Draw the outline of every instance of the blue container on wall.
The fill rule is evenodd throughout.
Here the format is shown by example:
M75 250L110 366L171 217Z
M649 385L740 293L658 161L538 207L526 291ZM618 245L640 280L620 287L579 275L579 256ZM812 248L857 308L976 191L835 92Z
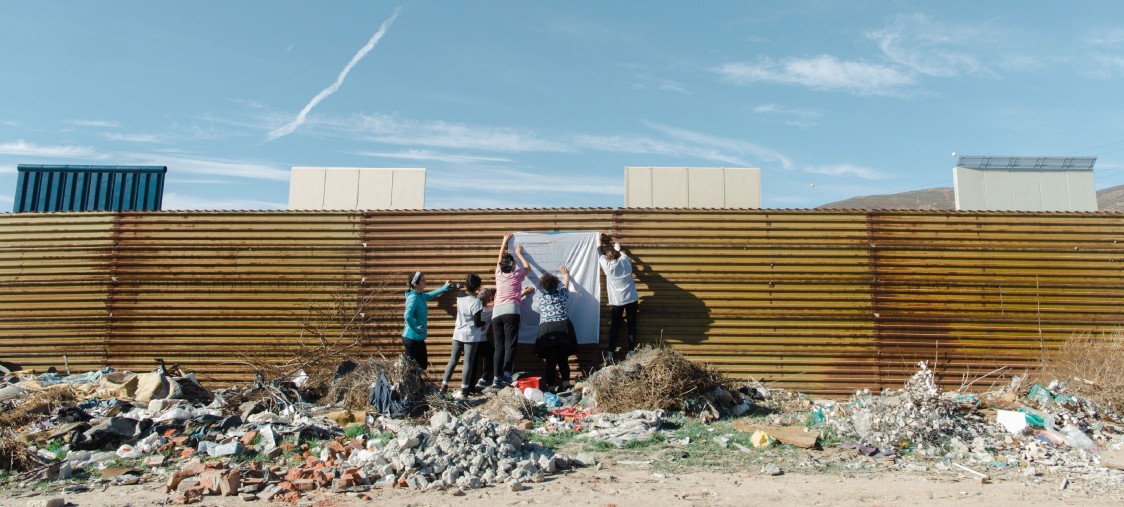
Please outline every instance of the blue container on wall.
M20 164L17 168L18 176L13 212L108 211L152 211L161 209L166 166L125 166Z

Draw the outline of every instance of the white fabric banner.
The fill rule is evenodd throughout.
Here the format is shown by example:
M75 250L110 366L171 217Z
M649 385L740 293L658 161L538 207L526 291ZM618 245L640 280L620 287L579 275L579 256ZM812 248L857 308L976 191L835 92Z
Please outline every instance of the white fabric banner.
M520 232L513 235L508 246L509 252L514 254L515 244L521 244L524 249L524 255L531 267L523 286L537 287L543 273L551 273L561 278L558 268L563 264L570 270L569 316L575 328L578 344L595 344L599 342L600 308L600 280L596 249L599 243L599 232L527 233ZM537 297L526 297L520 309L521 319L519 343L532 344L536 341L539 316Z

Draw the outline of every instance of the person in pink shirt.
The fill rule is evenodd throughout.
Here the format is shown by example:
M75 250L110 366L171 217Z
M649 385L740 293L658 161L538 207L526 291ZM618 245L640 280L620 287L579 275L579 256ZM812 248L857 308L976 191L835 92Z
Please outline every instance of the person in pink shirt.
M500 387L510 385L514 369L516 346L518 342L520 323L520 307L524 292L522 285L530 266L523 254L522 245L516 245L515 254L519 260L518 264L512 255L506 251L508 242L512 235L507 233L504 237L499 252L495 274L496 278L496 290L493 309L492 330L495 350L493 365L494 370L493 387Z

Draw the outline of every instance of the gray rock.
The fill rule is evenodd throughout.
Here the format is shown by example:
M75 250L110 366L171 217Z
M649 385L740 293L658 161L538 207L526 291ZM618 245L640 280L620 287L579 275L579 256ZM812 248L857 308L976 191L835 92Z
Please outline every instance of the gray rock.
M66 501L62 498L51 498L49 499L39 499L29 500L26 505L29 507L63 507L66 505Z
M456 418L446 411L442 411L433 415L430 419L429 427L432 431L437 432L443 430L446 426L455 424Z
M514 492L519 492L524 491L530 489L518 481L509 481L508 484L509 489Z
M420 439L416 436L400 436L396 441L399 448L406 449L411 449L417 447L420 443Z
M778 476L783 474L783 470L778 466L774 463L768 463L762 467L762 473L772 476Z
M227 443L216 446L211 454L212 457L218 457L234 455L240 455L244 453L244 446L238 441Z
M584 467L594 466L597 461L592 455L583 453L576 456L572 462L573 465Z

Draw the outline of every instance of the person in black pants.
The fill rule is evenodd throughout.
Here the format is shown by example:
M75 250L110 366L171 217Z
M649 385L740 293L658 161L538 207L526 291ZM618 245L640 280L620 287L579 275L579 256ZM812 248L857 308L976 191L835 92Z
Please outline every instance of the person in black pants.
M484 304L480 297L481 279L475 274L468 274L465 280L464 293L457 298L456 316L452 340L452 350L442 379L441 392L445 393L462 352L464 356L460 394L462 398L467 397L472 391L478 346L488 340L484 332L487 323L484 319Z
M473 371L478 374L475 384L477 390L485 388L491 385L494 377L494 354L495 350L492 340L491 322L493 309L492 304L495 293L494 287L480 290L479 297L484 306L482 318L486 324L484 329L485 341L479 343L476 358L476 364Z
M424 274L419 271L409 277L405 297L404 326L402 334L402 339L405 354L424 371L429 367L427 350L425 340L428 334L427 309L427 302L436 298L455 286L447 280L441 288L425 293L426 281Z
M511 383L514 370L515 352L519 337L520 317L520 309L523 295L533 291L532 287L523 288L522 284L530 267L523 254L522 245L516 245L515 252L520 262L516 264L514 256L506 252L510 234L504 236L499 253L495 272L496 280L496 293L494 302L492 324L495 351L494 356L494 370L493 387L502 387Z
M605 353L605 360L609 362L613 361L617 345L622 320L626 322L627 343L617 354L626 355L636 348L637 343L638 293L635 285L632 262L628 255L623 253L619 242L613 240L611 249L608 243L609 236L602 234L603 244L598 249L600 254L598 262L606 277L606 290L610 307L611 320L609 334L608 349Z
M538 301L540 320L535 347L535 354L546 361L543 379L545 383L544 389L564 390L568 388L570 379L569 356L576 352L577 346L575 329L568 316L568 302L570 277L566 266L560 266L561 279L550 273L544 274L540 280L540 285L536 295ZM560 376L560 382L556 375L556 368Z

